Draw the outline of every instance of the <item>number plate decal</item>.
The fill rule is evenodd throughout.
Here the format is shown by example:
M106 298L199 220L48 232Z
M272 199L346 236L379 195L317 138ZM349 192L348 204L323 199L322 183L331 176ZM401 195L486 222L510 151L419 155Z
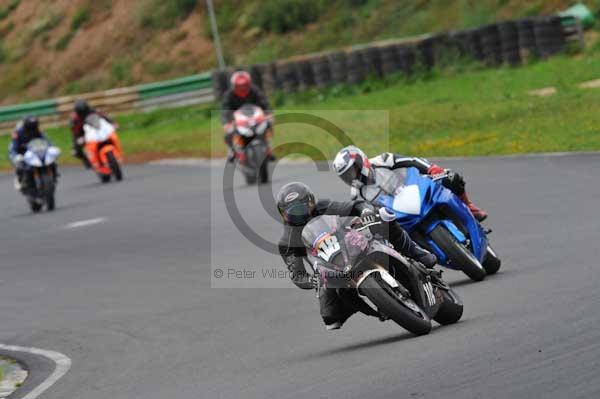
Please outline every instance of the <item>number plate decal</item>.
M317 255L327 262L338 252L342 249L336 236L327 234L318 238L315 242L314 248L316 249Z

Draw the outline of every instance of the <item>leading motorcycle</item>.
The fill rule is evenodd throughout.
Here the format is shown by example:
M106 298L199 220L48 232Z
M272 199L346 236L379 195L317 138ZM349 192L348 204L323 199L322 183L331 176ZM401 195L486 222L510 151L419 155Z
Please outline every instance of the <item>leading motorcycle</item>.
M409 234L414 241L435 254L438 258L438 263L449 268L462 271L473 280L481 281L489 274L494 274L500 269L501 261L489 242L488 233L474 217L466 205L455 194L438 182L446 175L440 175L433 178L419 173L418 169L412 167L394 170L375 168L375 178L376 184L360 187L362 197L376 206L386 209Z
M234 146L238 152L238 164L245 177L247 184L264 183L269 181L268 155L269 147L269 143L272 133L272 128L271 121L260 107L252 104L246 104L233 113L235 131L233 139Z
M35 213L39 212L45 206L48 211L53 211L55 208L55 193L57 178L57 170L56 161L61 152L59 148L51 145L46 139L40 138L29 141L27 145L26 151L19 162L23 162L24 168L23 182L21 191L28 201L31 210Z
M325 215L314 218L303 228L302 239L307 251L307 257L319 279L321 287L337 289L340 296L348 306L360 311L362 306L367 306L382 319L391 319L405 329L417 335L428 334L432 327L432 319L443 325L455 323L462 317L463 304L456 292L445 283L441 277L441 273L428 269L420 263L405 257L396 251L380 237L371 231L359 218ZM356 301L361 302L359 307Z

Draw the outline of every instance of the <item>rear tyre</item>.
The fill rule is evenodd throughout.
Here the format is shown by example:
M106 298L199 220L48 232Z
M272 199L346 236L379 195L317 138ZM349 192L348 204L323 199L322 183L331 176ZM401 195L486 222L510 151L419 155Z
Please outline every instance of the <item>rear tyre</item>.
M52 194L48 194L46 198L46 206L48 211L54 211L55 209L55 197L53 193Z
M122 181L123 177L122 171L119 163L116 159L113 152L108 152L107 155L107 161L112 172L114 176L117 181Z
M256 175L251 174L249 173L245 173L245 176L246 182L248 185L252 185L256 184L257 179Z
M493 249L489 244L486 251L486 254L484 259L483 266L489 276L497 273L501 265L501 261Z
M459 321L462 316L463 312L463 307L462 303L457 303L451 296L448 292L440 289L443 297L443 302L440 306L436 315L434 318L435 321L442 325L446 325L453 324Z
M110 182L111 178L111 175L109 175L99 174L98 176L101 182L105 184Z
M401 303L397 295L386 283L381 280L378 273L373 273L367 276L360 286L360 292L369 298L378 309L379 311L402 327L416 335L424 335L429 333L432 327L431 322L424 313L418 314Z
M470 278L475 281L480 281L484 279L486 275L486 271L481 264L469 250L466 246L456 240L456 239L446 228L439 224L431 233L431 236L434 241L449 258L452 263L458 267Z
M45 194L45 199L46 207L48 211L53 211L55 208L55 189L54 176L48 174L43 176L43 182Z

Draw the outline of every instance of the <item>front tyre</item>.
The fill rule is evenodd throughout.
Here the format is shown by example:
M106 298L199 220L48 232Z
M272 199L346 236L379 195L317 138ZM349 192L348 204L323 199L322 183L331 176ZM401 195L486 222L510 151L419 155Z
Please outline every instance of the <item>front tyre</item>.
M484 259L483 266L489 276L490 275L497 273L501 266L501 261L496 253L489 244L486 250L486 254Z
M269 179L269 175L268 160L264 159L260 167L259 175L260 183L263 184L268 183Z
M106 156L107 156L107 160L109 167L111 170L114 176L117 181L122 181L123 177L121 167L119 163L116 159L113 152L108 152Z
M420 313L409 308L401 302L397 294L380 278L378 273L372 273L364 279L359 288L361 294L369 298L379 311L402 327L416 335L424 335L429 333L432 327L431 322L421 309Z
M442 325L446 325L453 324L459 321L463 314L463 305L458 297L453 297L452 292L445 291L440 289L443 299L443 301L439 308L434 320Z
M475 281L480 281L484 279L486 275L486 271L480 263L466 246L458 241L446 228L439 224L430 234L432 239L449 258L453 265L460 268L468 277Z

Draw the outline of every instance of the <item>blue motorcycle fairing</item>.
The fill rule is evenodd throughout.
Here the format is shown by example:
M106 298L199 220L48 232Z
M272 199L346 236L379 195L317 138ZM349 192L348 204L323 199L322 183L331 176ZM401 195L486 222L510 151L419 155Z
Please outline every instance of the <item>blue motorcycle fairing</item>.
M459 242L466 243L467 239L471 241L471 248L476 258L483 262L487 247L487 237L480 225L472 215L467 206L449 190L430 178L420 174L417 168L406 168L404 179L397 188L394 195L388 193L382 190L373 201L376 205L384 207L396 215L398 223L410 234L414 231L416 227L423 228L425 233L429 234L435 227L441 223L454 235ZM421 204L418 208L413 206L409 212L403 212L395 208L394 203L399 193L408 188L414 192L415 189L409 186L417 186ZM467 238L463 233L451 220L434 220L429 224L425 226L421 224L432 209L443 204L460 222L467 229ZM432 247L438 256L441 264L447 265L447 257L434 242ZM429 237L425 237L430 241Z

